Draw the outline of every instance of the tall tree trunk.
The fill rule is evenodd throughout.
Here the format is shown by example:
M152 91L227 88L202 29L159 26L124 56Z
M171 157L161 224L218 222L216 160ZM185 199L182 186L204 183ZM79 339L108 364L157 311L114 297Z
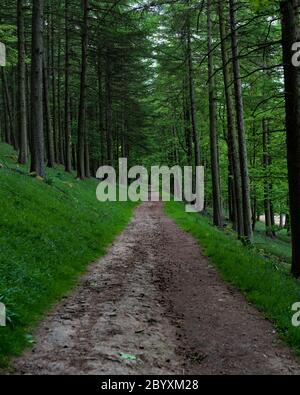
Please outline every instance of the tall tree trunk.
M9 105L7 102L7 91L6 87L7 83L5 82L6 80L6 76L4 68L2 68L2 74L1 72L2 82L2 87L3 101L4 111L5 131L5 141L8 145L12 143L11 133L12 133L11 129L11 125L9 113Z
M32 121L32 152L31 171L35 172L38 176L44 177L45 173L44 152L44 141L43 118L43 0L33 0L32 31L32 49L31 72L31 99Z
M52 104L53 122L54 144L55 162L59 164L59 139L58 132L57 117L56 94L56 73L55 68L56 70L55 63L55 26L54 19L55 9L53 4L51 19L51 65L52 73L51 71L52 91Z
M184 132L186 144L187 155L187 159L188 165L192 166L193 164L193 138L191 130L191 125L190 108L187 91L188 91L187 86L188 88L187 80L184 80L183 85L183 90L184 94L183 101L183 112Z
M291 61L292 57L292 45L300 40L298 17L299 0L280 1L280 5L282 20L282 34L283 54L284 70L285 88L286 122L287 144L288 173L289 183L290 207L290 220L292 240L292 272L295 277L300 277L300 243L299 245L300 234L300 147L300 68L294 67Z
M86 95L87 87L87 82L88 40L88 22L89 4L89 0L83 0L83 9L84 17L83 15L82 38L82 66L81 71L80 94L79 108L78 119L78 141L77 148L78 152L77 157L77 174L78 178L83 179L85 178L85 135L86 115L87 99Z
M71 158L71 150L72 146L71 137L71 122L70 109L69 88L70 90L69 83L69 77L71 74L71 69L69 47L69 26L68 22L69 14L69 0L65 0L65 126L65 170L70 173L72 169Z
M256 194L253 199L252 212L252 231L255 232L257 219L257 199Z
M219 164L219 152L217 130L217 120L216 103L215 80L213 75L214 73L214 63L212 47L212 31L211 8L212 3L211 0L207 0L207 15L208 37L208 68L209 90L209 103L210 125L210 143L211 163L212 183L213 205L213 222L215 226L222 227L222 216L221 193L220 183Z
M266 235L269 237L273 237L272 222L271 215L272 217L271 208L270 194L269 168L269 131L267 119L263 119L262 123L263 135L263 157L264 179L264 203L265 217Z
M102 48L98 47L97 52L97 70L98 92L98 126L100 134L100 161L101 165L103 165L105 160L104 145L105 141L104 130L104 115L103 111L104 105L103 100L102 73L101 53L101 49Z
M26 103L27 115L27 125L28 145L28 155L33 151L32 146L32 130L31 123L32 125L31 110L31 73L29 69L28 65L26 65L26 95L27 99Z
M195 103L194 81L193 70L193 63L191 43L190 15L190 12L187 17L187 27L186 25L187 33L187 59L188 81L189 90L190 108L190 114L191 120L192 134L194 145L194 156L195 166L201 166L201 159L199 139L197 128L196 110Z
M240 238L244 233L243 208L241 173L239 159L239 148L237 131L234 118L234 106L232 92L230 87L231 79L231 71L228 57L226 41L227 34L223 9L224 6L222 0L218 0L218 6L219 22L221 45L223 72L225 98L226 102L227 116L228 142L230 153L232 160L233 180L235 195L234 193L236 209L236 224L234 224Z
M51 116L51 112L49 98L49 84L48 71L46 63L45 56L43 58L43 94L44 98L45 118L46 134L47 140L46 138L47 146L47 163L48 167L52 168L55 166L54 143L54 138L52 122Z
M109 56L109 48L107 52L105 79L105 83L106 111L105 109L106 117L106 131L107 153L107 162L109 165L113 165L114 157L113 141L112 122L112 98L111 75L111 60Z
M65 163L64 137L65 133L63 131L62 119L61 92L61 58L62 54L61 25L61 19L59 15L58 20L58 43L57 66L57 115L58 135L59 157L59 161L63 166Z
M15 67L13 70L12 68L11 79L11 87L12 107L12 117L14 136L14 147L16 151L19 151L19 141L18 126L17 105L17 90L18 90L16 81L17 77Z
M290 215L288 212L286 215L285 225L284 226L287 231L288 236L289 235L291 230L290 223Z
M23 0L18 0L17 5L17 19L18 41L18 97L17 101L18 123L19 147L19 151L18 162L24 164L27 162L28 146L27 125L26 100L26 75L25 52L25 37L24 14L24 7Z
M7 136L7 142L8 144L12 144L15 149L17 148L17 144L16 139L14 132L14 124L13 115L12 104L12 100L9 87L8 84L6 71L3 67L2 70L2 80L5 98L6 107L8 123Z
M284 214L282 213L280 213L280 221L279 226L281 230L284 228Z
M236 17L236 0L229 0L230 10L231 36L233 67L235 94L236 108L237 126L239 141L239 147L240 163L242 187L243 209L243 220L244 230L243 235L246 242L251 242L253 236L251 220L251 210L250 187L250 183L248 167L247 151L244 118L244 113L240 67L238 45L238 39Z
M89 140L87 130L85 130L85 176L86 178L90 178L91 174L90 169L90 161L89 144Z

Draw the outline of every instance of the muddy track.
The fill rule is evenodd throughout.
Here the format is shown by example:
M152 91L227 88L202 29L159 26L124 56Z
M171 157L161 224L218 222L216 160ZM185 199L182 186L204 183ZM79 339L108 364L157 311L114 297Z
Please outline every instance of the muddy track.
M134 219L109 250L106 256L90 266L88 272L81 280L76 289L51 311L40 325L35 334L36 343L33 349L26 351L23 356L14 361L14 373L23 374L300 374L300 369L289 350L280 343L271 325L237 292L221 281L215 269L211 267L193 238L181 230L163 214L161 202L143 204L137 208Z

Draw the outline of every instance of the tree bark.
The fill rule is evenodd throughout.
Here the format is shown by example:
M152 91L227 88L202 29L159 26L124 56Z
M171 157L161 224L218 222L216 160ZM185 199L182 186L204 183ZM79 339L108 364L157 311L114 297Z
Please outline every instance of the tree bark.
M46 134L47 140L46 138L47 146L47 163L48 167L52 168L55 166L54 143L54 138L52 122L51 116L51 112L49 98L49 84L48 71L46 63L45 56L43 58L43 92L44 100L45 118Z
M31 99L32 121L32 152L31 171L36 173L39 176L44 177L45 173L44 152L44 140L43 117L43 39L43 0L33 0L32 31L32 50L31 73Z
M300 277L300 245L299 241L300 237L300 167L300 74L300 68L294 67L291 61L293 54L292 49L292 45L300 40L298 17L299 0L280 1L280 6L282 21L282 34L283 54L285 89L286 123L287 143L288 176L289 180L290 216L290 221L292 244L292 272L295 277Z
M65 151L65 171L71 172L72 168L71 157L71 150L72 146L71 135L71 122L70 107L69 90L71 70L69 47L69 27L68 23L69 13L69 0L65 0L65 107Z
M51 24L51 65L52 73L51 71L52 87L52 102L53 122L54 144L55 162L59 164L59 146L58 141L59 141L57 121L57 117L56 94L56 86L55 55L54 57L55 51L55 33L54 14L55 10L53 5L52 7Z
M193 63L191 43L190 15L188 13L187 20L187 27L186 25L187 33L187 59L188 81L189 92L190 108L190 112L191 124L192 134L194 146L194 158L195 166L201 166L201 159L199 139L197 128L196 110L195 103L194 81L193 72Z
M240 163L242 187L243 211L243 221L244 229L243 236L246 242L251 242L253 237L251 218L250 180L249 177L247 152L246 139L244 120L244 113L241 78L239 57L238 44L238 39L236 17L236 0L229 0L230 12L231 36L233 67L235 95L236 108L237 126L239 141L239 147Z
M235 193L234 195L236 208L236 223L234 226L238 233L239 239L244 233L243 208L241 173L239 159L239 151L238 136L234 116L235 118L232 90L230 87L231 79L231 70L230 68L227 50L226 39L227 34L223 9L223 5L222 0L218 0L219 25L220 33L222 57L223 73L225 98L226 102L227 116L228 142L228 147L232 161L233 185Z
M89 4L89 0L83 0L83 12L82 41L82 65L81 72L80 95L79 107L78 120L78 124L77 163L77 174L78 178L83 179L85 178L85 135L86 115L87 99L86 95L87 89L87 84L88 44L88 22Z
M90 178L91 174L90 169L90 161L89 144L89 140L87 130L85 130L85 176L86 178Z
M5 141L8 145L12 143L11 132L11 125L9 111L9 105L7 102L7 91L6 87L7 83L6 80L6 76L4 68L2 68L1 79L2 77L2 91L3 99L4 113L5 129L4 138L5 136Z
M21 164L26 164L28 157L28 147L27 124L27 118L26 95L26 75L25 52L25 37L24 14L24 7L23 0L18 0L17 5L17 20L18 42L18 96L17 101L18 123L19 147L19 151L18 162Z
M57 116L58 136L59 158L59 162L63 165L65 165L65 159L64 138L65 134L63 131L63 124L62 109L61 90L62 92L61 85L61 66L62 46L62 42L61 31L62 29L60 16L58 16L58 35L57 39L58 43L57 64Z
M114 157L113 141L112 126L112 97L111 74L111 60L109 54L109 50L108 48L107 53L105 72L105 92L106 108L105 112L106 116L106 132L107 154L107 162L109 165L113 165Z
M216 103L215 80L213 75L214 73L214 63L212 47L212 30L211 9L212 4L211 0L207 0L207 15L208 37L208 68L209 90L209 103L210 125L210 143L211 165L212 184L213 206L213 222L215 226L221 227L223 222L222 217L221 190L220 185L219 162L219 152L217 130L217 120Z
M191 126L190 107L188 97L188 86L186 78L183 83L183 93L184 91L183 98L183 113L184 131L186 146L187 155L187 159L188 165L192 166L193 164L193 138L191 130Z
M14 123L13 116L12 103L12 99L10 94L10 90L8 84L6 71L3 67L2 70L2 79L6 108L8 124L7 127L7 141L5 141L9 144L12 144L15 149L17 148L17 144L16 139L14 132Z
M263 158L264 180L264 203L265 217L266 235L272 238L273 236L271 205L270 197L269 164L269 131L267 119L263 119L262 123L263 135Z

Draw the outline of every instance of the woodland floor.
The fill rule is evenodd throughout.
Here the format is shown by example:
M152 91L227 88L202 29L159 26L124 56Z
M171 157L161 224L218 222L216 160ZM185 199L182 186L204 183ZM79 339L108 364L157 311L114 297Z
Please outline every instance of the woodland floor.
M222 281L216 271L204 256L195 240L176 226L163 212L161 202L142 204L136 209L134 219L111 247L106 256L90 266L88 271L75 290L51 311L40 325L35 334L36 342L33 349L27 351L13 362L14 372L20 374L229 374L300 374L300 367L288 349L281 343L270 323L236 291ZM127 360L134 355L136 360Z

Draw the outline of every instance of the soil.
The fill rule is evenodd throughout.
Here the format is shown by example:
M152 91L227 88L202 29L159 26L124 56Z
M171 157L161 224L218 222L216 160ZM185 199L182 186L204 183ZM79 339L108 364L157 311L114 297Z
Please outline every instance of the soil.
M14 374L91 374L96 375L109 374L300 374L300 367L289 350L282 344L270 323L238 292L221 280L217 272L209 263L195 240L188 234L178 228L174 222L164 215L161 202L148 202L139 206L131 223L110 248L106 256L91 265L75 289L50 311L34 334L35 346L13 361Z

